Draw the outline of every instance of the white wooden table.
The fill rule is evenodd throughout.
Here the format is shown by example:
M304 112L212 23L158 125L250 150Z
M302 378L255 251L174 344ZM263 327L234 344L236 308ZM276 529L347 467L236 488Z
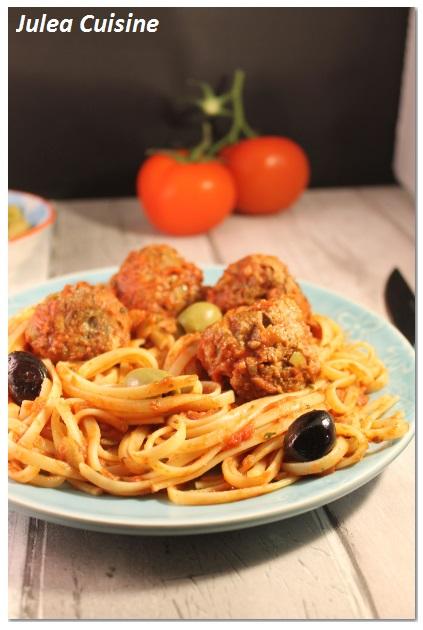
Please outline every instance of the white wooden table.
M10 546L9 617L25 619L327 619L415 618L415 582L414 441L381 475L359 490L323 508L284 521L237 532L173 538L136 537L101 534L49 524L11 512L9 532ZM293 275L339 292L387 317L382 295L384 283L391 269L397 265L414 288L415 226L414 204L407 194L397 187L311 190L288 212L265 218L234 216L208 235L186 238L168 238L154 231L141 214L135 199L100 200L57 202L59 216L55 230L50 270L50 276L104 266L119 265L129 251L152 242L167 242L177 247L187 258L204 263L226 263L252 252L274 253L287 263Z

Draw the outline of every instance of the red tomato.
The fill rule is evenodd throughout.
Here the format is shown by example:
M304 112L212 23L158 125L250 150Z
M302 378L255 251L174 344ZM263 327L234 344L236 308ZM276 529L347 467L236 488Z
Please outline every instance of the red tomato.
M145 160L138 173L136 185L138 197L151 223L158 229L171 235L190 235L205 232L216 226L234 209L236 193L234 181L228 169L216 160L200 162L182 162L169 155L157 154Z
M288 138L273 136L263 136L243 140L224 149L221 153L222 158L234 177L237 188L237 197L236 206L241 212L254 214L273 213L288 207L296 200L308 185L310 174L309 161L303 149L297 144Z

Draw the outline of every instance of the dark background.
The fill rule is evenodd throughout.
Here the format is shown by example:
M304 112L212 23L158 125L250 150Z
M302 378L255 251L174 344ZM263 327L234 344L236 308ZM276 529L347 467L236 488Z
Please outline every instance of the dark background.
M393 182L392 161L408 13L408 8L289 9L281 8L190 9L176 8L69 8L9 8L9 186L54 198L133 195L135 174L147 148L194 144L198 139L198 120L183 103L183 98L196 94L187 83L188 78L202 79L224 88L237 66L248 73L245 96L248 119L254 128L266 134L281 134L293 138L306 149L312 164L312 186L367 185ZM157 17L160 21L158 33L80 33L79 18L88 13L107 18L112 10L120 18L132 11L135 17ZM74 17L73 33L15 33L21 13L34 17Z

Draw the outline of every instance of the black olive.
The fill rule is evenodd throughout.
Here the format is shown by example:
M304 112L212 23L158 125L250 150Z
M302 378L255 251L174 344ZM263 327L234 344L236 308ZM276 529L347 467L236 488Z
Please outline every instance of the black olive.
M47 369L42 361L32 354L24 351L14 351L8 355L8 390L11 397L16 404L21 405L24 400L34 400L40 393L43 381L48 375Z
M334 421L332 417L328 412L320 410L313 410L302 415L293 422L289 427L284 438L284 460L288 462L299 462L312 461L320 458L332 450L336 439L336 434Z

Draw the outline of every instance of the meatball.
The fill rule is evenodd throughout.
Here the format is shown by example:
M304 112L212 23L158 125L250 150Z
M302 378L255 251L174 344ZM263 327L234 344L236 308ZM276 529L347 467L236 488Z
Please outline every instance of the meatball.
M34 353L41 357L50 359L54 362L61 360L86 360L105 352L128 344L130 340L130 320L127 310L108 287L91 285L85 282L80 282L74 285L66 285L62 291L51 295L38 305L28 324L25 334L26 342Z
M222 384L232 387L242 402L269 395L299 390L315 381L320 371L317 344L304 320L301 310L293 299L288 297L282 297L275 300L264 300L228 311L221 321L209 327L202 333L198 353L198 358L212 379Z
M236 262L229 265L221 278L214 287L209 288L207 292L207 300L216 304L224 312L236 307L252 304L259 299L274 299L283 296L289 296L298 304L306 320L310 319L311 311L309 302L294 279L290 274L285 264L280 261L277 257L259 254L247 256Z
M117 274L112 278L111 285L117 296L128 309L145 310L149 312L160 313L166 316L175 317L187 306L201 298L202 292L202 272L195 265L184 260L175 249L166 245L151 245L140 250L131 252L121 266Z

